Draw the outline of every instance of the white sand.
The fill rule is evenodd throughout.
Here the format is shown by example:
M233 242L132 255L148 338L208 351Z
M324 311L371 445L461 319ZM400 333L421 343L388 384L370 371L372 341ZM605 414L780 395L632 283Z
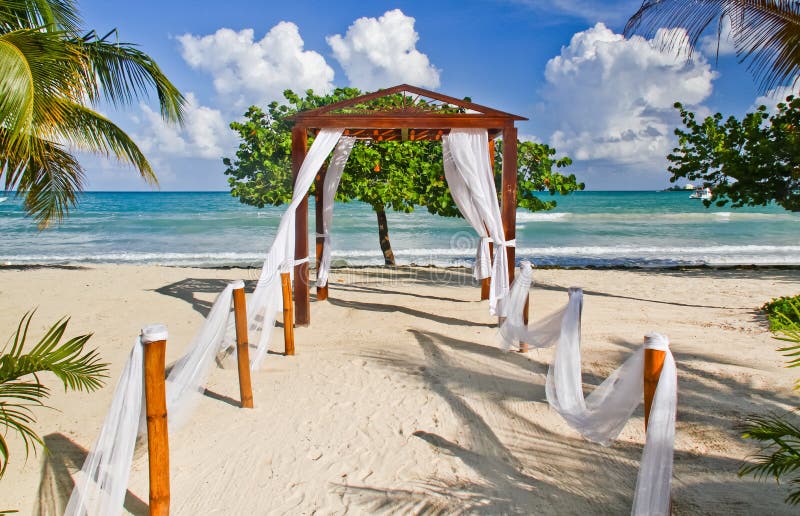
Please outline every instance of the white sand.
M623 514L629 512L643 440L641 408L611 448L587 443L548 408L543 387L550 351L535 351L525 355L498 351L493 319L464 271L401 269L390 275L379 269L333 272L330 302L312 303L312 326L296 330L297 356L270 356L266 368L253 376L256 409L239 409L236 369L215 369L198 412L188 426L171 436L172 514L448 513ZM756 449L739 438L735 426L744 414L788 409L798 404L791 387L798 370L786 370L757 307L771 297L800 292L800 271L758 270L644 272L537 270L532 313L535 320L566 302L565 287L578 284L587 290L583 320L584 382L595 386L630 353L649 329L669 335L679 368L679 403L673 488L674 511L678 514L789 514L784 487L735 475L744 457ZM98 393L66 393L51 377L53 410L37 409L37 430L46 437L51 452L25 459L18 438L11 436L13 458L0 487L0 509L18 508L22 514L61 514L72 485L71 474L81 466L105 416L116 381L140 326L159 321L169 325L168 364L181 355L214 296L230 278L254 279L255 271L121 266L100 266L73 270L54 268L22 270L0 269L0 328L8 337L25 310L39 306L33 326L36 336L64 313L73 316L67 335L95 332L90 342L111 365L111 382ZM140 447L135 456L126 507L133 514L147 514L147 455Z

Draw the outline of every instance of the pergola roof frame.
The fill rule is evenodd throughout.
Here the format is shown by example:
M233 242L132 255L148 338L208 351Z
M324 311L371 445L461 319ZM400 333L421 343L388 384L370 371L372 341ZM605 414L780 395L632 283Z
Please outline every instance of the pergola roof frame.
M406 84L396 86L295 114L289 119L295 122L292 131L292 168L295 179L306 156L309 132L315 132L322 128L344 128L345 134L379 141L400 140L436 140L453 128L478 128L487 130L490 160L494 159L494 138L502 135L505 141L517 141L516 122L527 118ZM308 251L308 194L297 207L295 231L295 261L294 280L295 324L306 327L310 322L310 305ZM501 214L506 242L514 241L516 227L517 145L502 145L502 160ZM400 93L409 93L416 96L410 105L406 105L404 95L402 105L383 110L379 109L339 113L335 111L366 104L370 101ZM426 97L463 111L454 112L418 109L417 99ZM510 282L514 279L515 261L515 247L507 246ZM316 204L317 233L322 230L322 201L318 196ZM324 238L317 237L317 266L325 243ZM317 192L322 192L325 166L317 176ZM328 294L326 285L317 289L317 300L326 299ZM482 299L488 298L488 282L482 288Z

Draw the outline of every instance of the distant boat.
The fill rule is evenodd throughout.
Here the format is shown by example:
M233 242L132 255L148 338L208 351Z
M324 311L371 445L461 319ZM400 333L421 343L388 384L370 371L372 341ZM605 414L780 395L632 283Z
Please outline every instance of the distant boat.
M712 192L710 188L706 187L707 188L696 188L690 196L689 198L692 199L708 200L712 199Z
M5 202L7 199L7 197L0 197L0 203L3 202Z

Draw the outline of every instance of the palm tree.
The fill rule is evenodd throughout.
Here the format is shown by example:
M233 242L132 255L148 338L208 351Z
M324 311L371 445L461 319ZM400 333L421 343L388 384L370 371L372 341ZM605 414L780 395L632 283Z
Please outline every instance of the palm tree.
M49 396L49 388L40 382L39 373L47 371L54 373L64 384L65 389L93 391L103 385L102 379L107 377L107 364L100 362L96 350L84 352L84 347L91 335L81 335L59 344L68 324L68 318L63 318L50 328L34 347L27 353L23 353L30 323L34 312L28 312L22 319L12 339L0 355L0 431L0 478L6 470L9 456L9 449L5 437L7 431L12 430L19 434L25 445L26 453L34 443L43 445L43 441L30 426L35 420L31 407L43 406L42 399Z
M674 33L665 44L683 49L695 47L701 36L713 27L718 41L722 36L723 21L727 18L731 25L730 36L741 62L747 62L762 92L766 92L772 88L789 83L796 84L800 71L800 2L783 0L644 0L640 8L628 21L624 31L625 35L639 34L651 38L659 28L683 27L687 34Z
M73 152L86 151L115 158L134 167L147 182L158 184L151 165L131 138L114 123L93 109L98 103L104 102L116 107L147 98L149 90L154 89L157 95L163 119L181 123L184 98L151 58L133 45L109 40L115 30L100 38L94 31L84 32L74 1L70 0L0 0L0 171L5 188L25 195L25 210L37 219L41 229L61 219L76 199L76 193L82 191L83 171Z

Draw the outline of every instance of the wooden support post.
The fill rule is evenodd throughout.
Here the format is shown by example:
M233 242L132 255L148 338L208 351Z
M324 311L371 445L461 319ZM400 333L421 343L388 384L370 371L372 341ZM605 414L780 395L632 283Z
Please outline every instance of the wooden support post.
M169 460L168 427L165 388L165 352L167 336L167 330L165 326L158 324L142 328L141 340L144 347L144 381L148 443L149 475L149 502L150 514L156 516L168 516L170 506L170 483Z
M324 210L324 197L323 193L325 176L327 171L327 165L323 165L315 180L316 199L315 204L316 248L316 265L317 277L319 277L320 265L325 246L325 238L321 236L324 230L323 216ZM328 284L321 286L317 285L317 301L328 300Z
M247 327L246 301L243 281L239 281L234 285L233 298L237 347L237 357L241 406L243 408L253 408L253 396L251 382L249 352L249 343Z
M490 296L490 290L491 278L485 278L481 280L481 300L488 300ZM490 169L494 178L494 168L495 144L494 139L490 138L488 142L488 148ZM490 255L490 260L493 260L494 254L493 244L489 243ZM488 235L488 228L487 233Z
M296 324L300 326L307 326L310 322L310 304L308 266L308 261L294 265L294 295ZM295 235L295 260L302 260L308 258L308 197L306 193L296 210ZM295 184L298 174L307 152L307 134L305 128L294 127L292 131L292 167Z
M665 359L666 355L665 351L653 349L644 349L644 376L643 380L644 404L645 432L647 429L649 416L653 400Z
M284 331L285 355L295 355L294 342L294 320L292 300L292 294L290 274L287 272L281 274L282 289L283 297L283 319Z
M517 129L512 125L504 127L503 134L502 159L502 202L501 211L505 240L510 241L515 239L516 228L517 186ZM515 275L515 247L511 246L506 248L508 258L509 282L513 282Z

